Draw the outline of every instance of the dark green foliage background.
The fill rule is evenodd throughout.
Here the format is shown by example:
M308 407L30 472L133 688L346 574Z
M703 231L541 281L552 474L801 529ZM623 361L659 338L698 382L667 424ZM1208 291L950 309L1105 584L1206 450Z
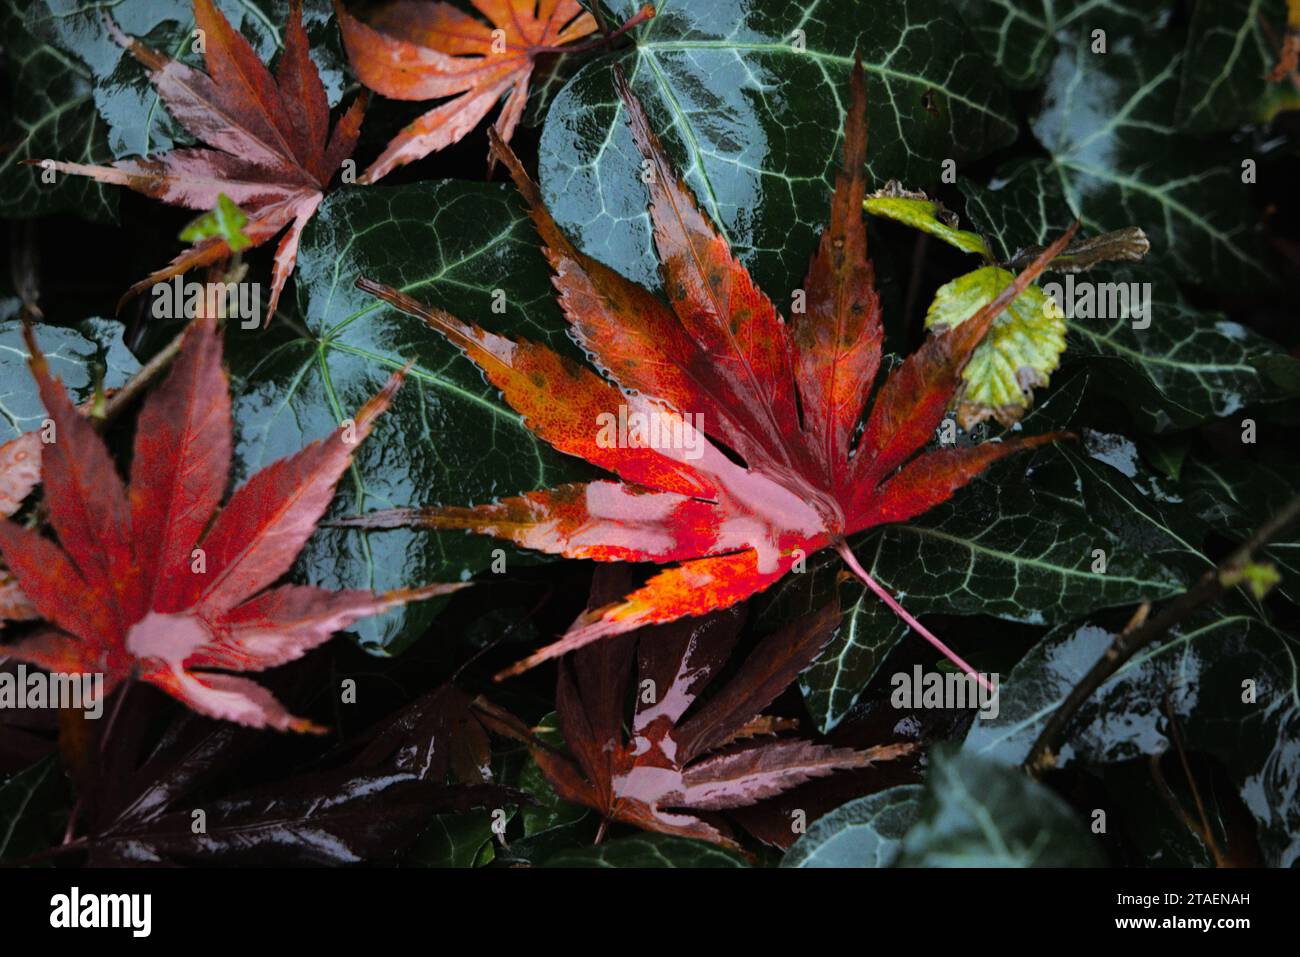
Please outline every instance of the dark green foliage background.
M1092 279L1153 284L1153 324L1142 331L1121 320L1074 321L1062 366L1021 427L1072 430L1079 440L1002 463L947 504L907 525L874 530L852 543L863 564L980 669L1002 673L1005 689L999 718L890 710L888 675L937 658L824 555L752 603L748 640L839 594L844 616L825 653L776 704L806 731L862 746L900 739L936 746L927 767L909 765L896 779L847 776L736 816L752 857L617 827L597 846L595 816L560 802L522 749L495 742L493 781L517 790L502 845L486 810L418 816L405 839L374 857L419 866L782 866L1211 864L1213 852L1163 801L1148 764L1179 736L1198 792L1210 793L1213 843L1242 860L1284 866L1300 862L1299 536L1269 550L1284 582L1263 602L1235 593L1124 668L1085 709L1058 773L1036 785L1014 771L1046 716L1140 603L1176 596L1300 487L1296 275L1300 260L1295 89L1265 84L1285 0L822 0L666 0L635 39L544 71L516 145L560 223L584 250L655 290L658 285L637 155L612 86L612 63L621 63L687 182L774 302L788 307L826 218L851 64L860 56L868 76L871 186L893 179L940 198L1002 255L1048 241L1077 218L1089 234L1139 224L1153 241L1144 264L1100 269ZM331 518L392 506L478 503L593 473L538 442L457 350L353 287L363 273L496 330L581 355L567 337L535 235L510 184L487 174L482 130L446 151L400 169L375 187L336 186L304 234L294 280L269 331L227 330L237 436L235 481L331 430L407 360L416 361L407 384L340 486ZM46 186L23 160L103 162L186 143L138 68L104 35L92 0L2 0L5 117L0 193L12 267L0 281L0 439L30 427L39 412L21 360L16 315L33 304L63 379L85 396L98 375L118 385L178 331L137 301L109 320L122 289L171 257L188 214L74 177ZM554 731L553 668L495 687L489 675L562 631L585 604L591 568L506 550L507 574L488 572L496 542L457 534L322 528L301 555L293 579L333 587L385 588L475 578L475 589L371 620L286 673L302 709L337 729L329 742L244 742L245 763L219 786L276 788L285 768L329 767L340 746L448 679ZM0 859L35 855L57 838L71 804L46 720L17 724L0 714ZM975 264L895 223L868 223L893 351L914 349L933 290ZM125 30L191 62L187 0L133 0L108 6ZM356 91L326 2L309 0L305 20L332 104ZM287 4L278 0L221 0L219 5L265 57L276 56ZM420 107L375 99L357 156L361 168ZM785 856L767 845L793 808L809 808L808 831ZM1170 755L1157 763L1183 807L1193 807L1183 765ZM338 680L359 679L364 705L338 707ZM641 4L608 0L600 12L615 25ZM1111 811L1106 835L1087 830L1095 807ZM110 432L114 449L129 450L129 421ZM265 290L269 251L248 257ZM1257 682L1258 702L1242 703L1244 679ZM1258 441L1242 444L1242 420L1254 420ZM178 716L156 701L155 729Z

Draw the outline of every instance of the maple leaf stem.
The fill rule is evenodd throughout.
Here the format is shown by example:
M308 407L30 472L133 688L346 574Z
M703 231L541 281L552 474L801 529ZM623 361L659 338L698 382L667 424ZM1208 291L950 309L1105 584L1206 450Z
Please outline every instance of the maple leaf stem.
M572 54L584 53L607 45L637 26L655 17L655 7L651 4L645 4L630 18L618 28L600 37L582 44L540 46L532 49L533 54L555 53Z
M841 540L835 547L853 573L858 577L900 618L930 643L963 672L973 677L984 688L991 693L996 693L994 686L982 675L976 672L971 666L924 626L913 616L881 585L861 566L845 540Z

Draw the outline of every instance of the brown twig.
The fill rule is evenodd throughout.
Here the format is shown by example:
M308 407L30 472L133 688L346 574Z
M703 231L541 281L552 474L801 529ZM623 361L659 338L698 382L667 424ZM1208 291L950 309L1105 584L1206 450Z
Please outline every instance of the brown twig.
M185 334L184 328L180 333L146 363L133 377L106 400L100 420L104 422L110 422L136 399L170 364L180 350Z
M1057 748L1081 706L1138 651L1163 636L1193 612L1217 599L1231 587L1225 581L1251 561L1254 555L1277 537L1300 516L1300 496L1296 496L1284 508L1265 523L1219 566L1206 572L1192 587L1142 624L1115 637L1111 645L1057 708L1034 743L1024 763L1025 772L1034 777L1055 766Z

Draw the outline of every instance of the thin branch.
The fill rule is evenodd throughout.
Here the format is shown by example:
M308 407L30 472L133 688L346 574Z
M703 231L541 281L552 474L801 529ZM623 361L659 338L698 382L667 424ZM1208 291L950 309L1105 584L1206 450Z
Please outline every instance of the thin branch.
M1033 745L1024 763L1026 772L1035 777L1055 766L1057 749L1078 711L1136 652L1165 635L1193 612L1215 601L1231 587L1237 573L1253 559L1254 555L1274 540L1300 517L1300 496L1297 496L1263 525L1219 566L1205 573L1192 587L1138 627L1121 633L1115 637L1110 647L1075 686L1053 714Z
M109 397L105 403L100 420L105 423L110 422L134 401L170 364L180 350L185 334L184 328L179 334L154 356L126 383Z

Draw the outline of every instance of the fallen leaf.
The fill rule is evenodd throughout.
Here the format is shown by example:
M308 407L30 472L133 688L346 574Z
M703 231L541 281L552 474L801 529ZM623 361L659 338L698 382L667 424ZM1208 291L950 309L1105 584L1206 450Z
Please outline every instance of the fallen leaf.
M0 446L0 518L7 518L16 512L26 497L40 483L40 440L37 432L28 432ZM0 565L0 630L4 627L4 621L26 620L38 617L36 610L26 598L18 584L4 567Z
M424 321L466 352L540 438L622 478L568 485L474 507L380 512L351 521L364 528L416 524L497 535L527 548L600 561L679 563L621 601L580 617L565 636L513 667L512 674L602 638L734 605L772 585L822 547L837 547L849 565L892 609L966 671L972 670L918 623L857 563L844 539L871 526L907 520L944 501L998 458L1057 438L1043 435L919 453L949 409L967 362L997 316L1022 293L1073 235L1073 228L994 298L953 329L930 335L918 350L885 376L866 411L881 362L882 326L862 215L866 151L865 84L860 67L854 70L843 170L838 177L830 219L805 279L806 309L791 328L756 286L673 170L624 78L618 80L636 140L645 158L655 238L671 307L576 249L555 224L516 157L498 137L494 145L531 207L572 332L613 383L539 346L495 335L363 277L357 285Z
M448 3L395 0L380 7L366 24L351 15L339 0L333 2L353 70L367 87L389 98L416 101L451 97L404 128L362 175L361 182L374 183L395 168L454 144L475 128L499 100L507 98L494 126L503 141L508 142L525 111L530 79L539 55L574 51L570 45L596 31L596 20L575 0L472 0L474 7L491 22L489 26ZM655 15L648 3L613 34L620 34Z
M592 807L606 818L658 832L694 838L733 848L739 845L715 823L697 814L748 806L836 770L867 767L911 751L909 743L855 750L773 735L788 724L758 716L821 651L840 615L834 603L796 620L763 639L728 682L692 712L692 706L723 669L736 644L743 621L742 609L729 609L700 618L653 627L581 649L561 663L556 698L561 730L571 758L536 740L530 745L535 760L562 799ZM630 734L623 733L624 715L629 688L636 697Z
M48 627L3 648L8 655L59 673L103 673L105 694L133 672L199 712L250 726L312 731L321 729L289 713L259 684L226 672L260 671L296 659L353 621L405 602L453 590L459 585L435 585L380 594L272 584L286 573L329 503L356 443L364 439L401 384L400 372L350 420L328 437L257 473L219 510L228 479L231 450L230 401L220 338L212 319L193 323L168 378L145 402L137 422L130 489L123 484L102 438L73 405L27 330L31 369L53 428L53 440L42 449L42 475L50 523L61 544L6 520L0 520L0 554Z
M206 74L155 51L125 34L106 16L109 33L148 69L152 84L175 119L207 147L175 149L159 157L120 160L108 167L55 161L53 169L132 189L172 205L207 211L218 209L222 193L248 215L243 234L254 247L269 241L288 227L276 250L266 322L274 315L285 282L293 271L302 230L314 214L335 171L350 157L357 141L366 100L360 95L330 133L328 102L302 26L301 0L291 2L284 49L274 76L210 0L192 0L196 25L204 33ZM233 250L225 240L215 235L199 242L126 291L122 303L156 283L194 268L228 259Z
M94 792L107 799L94 816L83 816L87 827L77 845L86 848L89 866L155 865L218 860L224 863L351 864L383 860L413 841L437 814L528 802L528 796L490 781L488 738L469 710L470 698L450 683L419 696L380 721L342 749L343 760L333 751L308 770L248 786L241 772L237 789L224 787L233 770L259 764L274 766L278 743L232 725L188 718L170 723L157 745L147 746L140 761L141 739L115 735L110 744L113 780L100 782ZM205 831L195 834L193 808L203 808Z

